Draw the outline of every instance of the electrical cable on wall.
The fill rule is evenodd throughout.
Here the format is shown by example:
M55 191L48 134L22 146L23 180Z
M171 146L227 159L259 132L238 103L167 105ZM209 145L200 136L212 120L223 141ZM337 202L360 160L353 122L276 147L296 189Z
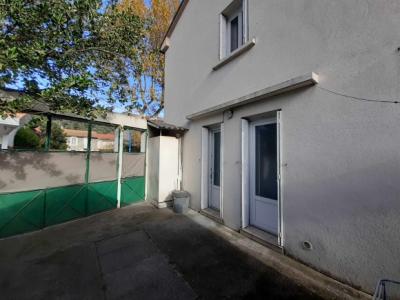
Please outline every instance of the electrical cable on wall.
M400 103L400 101L392 100L388 100L372 99L357 97L349 95L348 95L338 92L319 86L317 86L317 88L332 94L347 98L358 101L373 102L381 103L398 104Z

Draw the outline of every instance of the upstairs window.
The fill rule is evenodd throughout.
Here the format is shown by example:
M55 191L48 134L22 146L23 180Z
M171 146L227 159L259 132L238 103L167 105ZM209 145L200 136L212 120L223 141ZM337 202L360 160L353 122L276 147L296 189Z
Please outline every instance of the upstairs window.
M221 13L220 20L220 59L222 59L227 56L228 56L247 42L247 29L248 25L247 10L247 0L235 0Z
M230 52L233 52L243 44L242 23L242 11L239 11L231 17L229 18L228 23L228 34L227 38L228 38Z
M238 48L239 46L239 44L243 39L242 35L240 34L240 30L239 30L241 26L239 24L239 19L240 15L236 16L231 20L229 22L229 26L230 32L229 37L230 35L230 51L232 52Z

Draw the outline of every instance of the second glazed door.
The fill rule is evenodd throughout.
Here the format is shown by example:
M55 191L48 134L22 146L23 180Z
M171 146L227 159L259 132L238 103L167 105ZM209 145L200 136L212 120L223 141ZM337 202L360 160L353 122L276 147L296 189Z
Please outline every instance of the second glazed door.
M210 131L210 139L209 143L210 147L209 156L209 199L208 207L218 211L220 210L221 188L221 129L215 129Z
M250 127L250 193L250 225L277 235L278 229L278 161L277 124L275 119L253 122Z

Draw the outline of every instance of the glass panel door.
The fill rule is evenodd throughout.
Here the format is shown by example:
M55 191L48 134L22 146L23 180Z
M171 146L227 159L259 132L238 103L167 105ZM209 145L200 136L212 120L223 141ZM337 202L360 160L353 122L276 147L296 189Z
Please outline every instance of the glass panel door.
M215 132L214 135L214 147L213 152L214 156L213 163L213 184L216 186L220 186L220 157L221 149L220 151L221 143L221 132Z
M277 127L276 122L272 124L268 124L257 126L255 128L255 195L272 200L278 200L277 169Z
M209 170L210 179L209 184L209 201L208 199L209 208L219 211L220 210L221 188L220 189L221 183L221 132L220 128L216 128L211 130L209 137L210 137Z

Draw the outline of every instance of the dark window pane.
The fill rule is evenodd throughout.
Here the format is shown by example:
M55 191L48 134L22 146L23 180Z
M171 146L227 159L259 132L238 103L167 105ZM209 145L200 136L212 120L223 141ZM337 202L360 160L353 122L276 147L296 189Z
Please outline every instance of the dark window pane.
M231 34L230 39L231 37L230 50L231 52L237 49L239 45L239 21L238 17L235 17L230 23Z
M220 186L220 157L221 149L220 151L221 141L221 133L219 132L215 132L217 133L214 133L214 154L213 173L213 184L216 186Z
M256 195L262 197L270 199L277 200L278 187L277 186L277 129L276 124L266 124L268 125L257 126L255 127L256 142L255 149L256 153L255 172Z
M127 130L125 130L123 136L123 146L124 152L133 153L140 153L141 151L142 136L142 132L137 130L131 129Z

